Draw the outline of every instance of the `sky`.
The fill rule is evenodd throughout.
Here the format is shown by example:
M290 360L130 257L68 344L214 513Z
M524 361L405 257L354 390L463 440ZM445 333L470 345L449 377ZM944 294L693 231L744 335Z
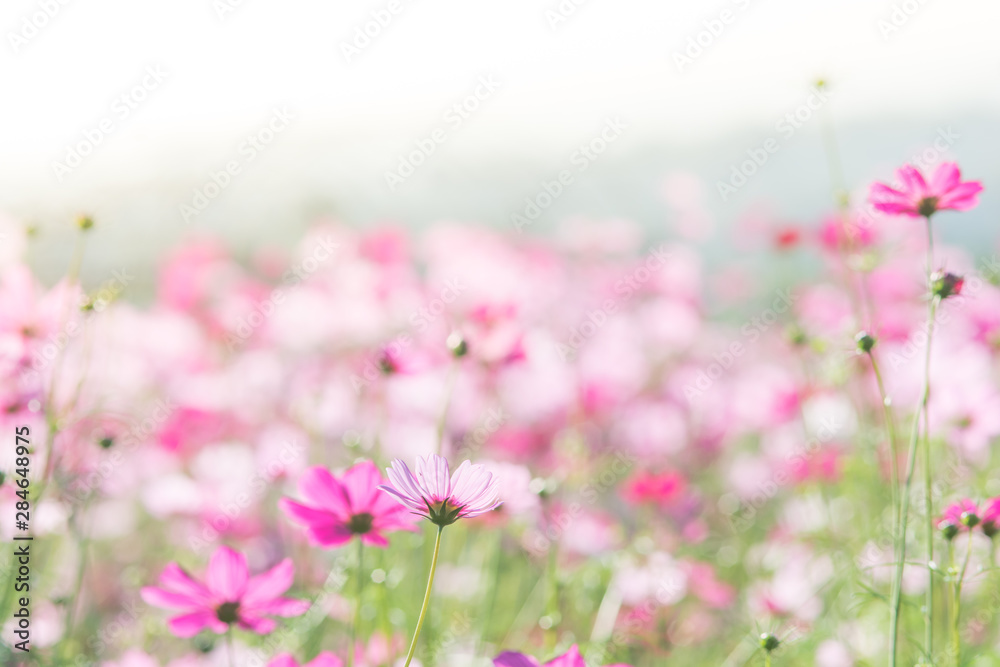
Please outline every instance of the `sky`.
M329 209L360 223L391 216L415 224L446 215L500 219L550 174L557 174L615 118L625 127L586 187L560 203L562 213L614 215L619 196L635 197L614 181L615 173L632 174L651 190L660 162L644 163L645 150L696 161L690 168L712 187L748 149L775 133L778 123L810 101L810 86L820 77L829 82L830 100L820 105L867 161L863 177L887 169L953 123L985 134L963 133L966 148L983 145L1000 108L999 4L991 0L839 0L835 3L810 0L507 0L501 4L460 0L383 0L333 3L317 0L178 0L163 4L117 0L5 0L0 9L0 91L0 212L56 227L77 211L103 215L113 244L174 239L194 227L252 238L275 238L281 210L296 219ZM216 176L234 162L238 170L207 209L193 218L181 212ZM420 145L433 147L414 176L393 189L390 176ZM810 120L801 137L818 135L818 123Z

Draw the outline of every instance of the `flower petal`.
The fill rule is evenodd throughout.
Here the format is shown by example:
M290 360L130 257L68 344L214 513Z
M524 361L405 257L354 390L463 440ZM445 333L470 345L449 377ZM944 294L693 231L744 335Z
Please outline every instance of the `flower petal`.
M304 667L343 667L343 661L338 657L332 653L325 651L316 656L316 658L311 662Z
M520 653L512 652L504 652L494 658L493 662L495 667L539 667L539 662L532 657Z
M206 610L171 618L168 622L168 627L176 636L184 638L192 637L205 628L210 629L217 634L224 634L229 627L217 618L214 611Z
M238 601L244 594L249 578L246 556L227 547L222 546L211 557L206 576L206 582L210 591L223 601Z
M352 515L370 511L371 506L379 495L378 486L384 481L376 465L371 461L365 461L348 469L341 478L341 483L348 497Z
M281 498L278 502L279 508L294 521L302 525L325 524L334 523L338 520L337 515L326 509L319 509L308 506L288 498Z
M346 518L351 514L349 501L345 490L327 469L321 466L314 466L305 471L299 481L299 487L302 494L312 505L324 509L330 510L342 518Z
M294 566L290 558L286 558L266 572L251 578L242 597L241 604L248 607L253 607L258 604L266 602L279 597L291 587L294 579Z
M140 594L143 600L148 604L162 608L191 611L208 608L207 604L203 598L198 598L174 592L155 587L145 587L140 590Z

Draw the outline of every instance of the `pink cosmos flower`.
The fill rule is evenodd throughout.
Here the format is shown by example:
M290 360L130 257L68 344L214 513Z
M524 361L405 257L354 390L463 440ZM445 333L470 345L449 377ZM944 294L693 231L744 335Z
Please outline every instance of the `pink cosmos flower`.
M267 667L343 667L343 661L332 653L324 651L318 655L311 661L307 663L298 663L291 654L282 654L276 657L269 662Z
M225 633L233 623L246 630L260 634L271 633L277 624L267 616L293 617L305 613L309 606L309 601L280 597L293 584L294 568L291 559L285 559L265 573L253 577L249 575L246 556L227 547L220 547L210 559L204 584L195 580L176 563L170 563L160 577L161 587L143 587L140 594L148 604L164 608L181 610L183 614L169 619L170 630L179 637L190 637L207 628L218 634Z
M910 165L905 165L897 171L898 178L902 185L897 189L883 183L874 183L871 188L870 199L876 209L885 213L915 217L927 217L940 210L966 211L974 207L978 204L978 193L983 189L981 183L977 181L962 182L960 171L957 165L949 162L940 164L928 183L919 170Z
M319 546L332 547L343 545L357 535L365 544L380 547L389 546L384 533L400 530L414 530L415 523L408 513L388 496L379 492L379 485L384 481L373 461L366 461L351 467L337 479L325 468L318 466L306 470L299 482L299 488L306 502L298 502L284 497L278 504L291 519L307 527L310 540Z
M969 499L964 499L947 507L937 524L938 528L945 532L945 536L950 539L963 530L969 530L980 522L980 512L975 503Z
M467 461L463 462L449 478L450 468L446 459L433 454L425 457L418 457L415 475L400 458L394 460L391 467L386 470L390 484L378 487L396 498L398 502L410 509L412 513L429 519L438 526L449 525L461 518L470 518L495 510L501 503L498 494L499 480L482 465L474 465Z
M541 667L541 663L533 657L514 652L503 652L494 659L494 667ZM548 662L544 663L544 667L587 667L585 662L575 643L568 652ZM619 663L605 667L631 667L630 665Z
M684 494L687 486L685 478L679 473L668 471L657 474L645 470L641 470L627 481L623 490L623 495L626 500L634 504L647 503L656 503L662 506L667 506Z
M986 502L982 509L981 520L981 526L984 533L991 538L1000 531L1000 497L996 497Z

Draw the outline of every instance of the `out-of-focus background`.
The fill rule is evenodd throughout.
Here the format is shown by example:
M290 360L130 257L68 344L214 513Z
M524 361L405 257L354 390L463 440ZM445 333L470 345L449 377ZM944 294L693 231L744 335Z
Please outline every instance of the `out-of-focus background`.
M267 245L290 246L317 217L332 217L356 226L390 222L416 228L441 219L509 228L541 204L523 233L550 234L567 220L630 218L657 236L679 236L702 244L707 259L720 262L738 251L731 240L742 219L755 215L813 226L833 205L829 142L834 135L847 186L859 198L859 186L916 157L929 163L958 157L968 177L996 181L1000 146L1000 42L996 38L1000 6L990 0L840 0L826 3L779 0L658 1L650 0L510 0L499 4L456 0L380 0L340 3L306 0L175 0L169 3L138 3L125 0L6 0L0 8L0 91L0 213L39 229L30 260L43 278L54 279L64 271L72 248L67 232L74 215L87 212L100 222L88 246L83 280L121 268L137 274L131 295L142 299L163 249L189 234L217 233L245 256ZM976 248L992 245L997 203L986 193L981 206L953 227L940 226L943 239ZM770 141L773 152L743 182L733 173ZM812 87L820 77L828 84L821 98ZM564 170L570 174L564 187L552 186ZM719 182L739 186L720 193Z

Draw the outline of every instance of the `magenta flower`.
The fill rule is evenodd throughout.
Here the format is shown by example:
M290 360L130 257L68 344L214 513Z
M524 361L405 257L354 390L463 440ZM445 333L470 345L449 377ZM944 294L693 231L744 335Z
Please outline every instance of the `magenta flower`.
M964 499L947 507L942 516L938 521L937 526L945 535L946 539L951 539L964 529L970 529L976 526L980 521L979 510L975 503L969 499Z
M338 480L325 468L318 466L306 470L299 482L299 488L306 502L298 502L284 497L278 504L291 519L307 527L307 533L313 543L326 547L341 546L357 535L365 544L381 547L389 546L384 533L400 530L411 530L415 528L414 521L404 509L378 490L383 480L374 462L366 461L349 468Z
M416 475L399 459L394 460L391 467L386 470L390 483L379 487L396 498L396 500L416 514L427 518L440 527L452 524L459 519L473 517L492 511L501 504L498 494L499 480L483 466L465 460L449 478L450 468L446 459L433 454L426 457L417 457Z
M1000 531L1000 497L989 500L982 509L981 520L981 527L984 533L991 538Z
M540 663L533 657L514 652L503 652L493 660L495 667L541 667ZM574 644L568 652L544 664L544 667L587 667L583 658L579 652L578 647ZM618 663L607 667L632 667L626 664Z
M246 630L260 634L270 633L277 624L267 616L293 617L305 613L309 606L309 601L280 597L293 583L294 567L290 559L286 559L261 575L249 576L246 556L227 547L221 547L211 556L204 583L195 580L176 563L170 563L160 576L161 587L143 587L141 597L149 604L163 608L181 610L183 614L170 619L169 628L178 637L190 637L207 628L218 634L224 633L234 624Z
M267 667L343 667L343 661L335 655L329 652L323 651L311 661L307 663L298 663L291 654L282 654L277 656L268 663Z
M897 171L898 179L902 185L897 189L883 183L874 183L871 188L870 199L876 209L885 213L917 217L928 217L940 210L951 210L964 211L975 207L978 202L978 194L983 189L981 183L977 181L962 182L960 171L957 165L949 162L940 164L928 183L919 170L910 165L905 165Z

